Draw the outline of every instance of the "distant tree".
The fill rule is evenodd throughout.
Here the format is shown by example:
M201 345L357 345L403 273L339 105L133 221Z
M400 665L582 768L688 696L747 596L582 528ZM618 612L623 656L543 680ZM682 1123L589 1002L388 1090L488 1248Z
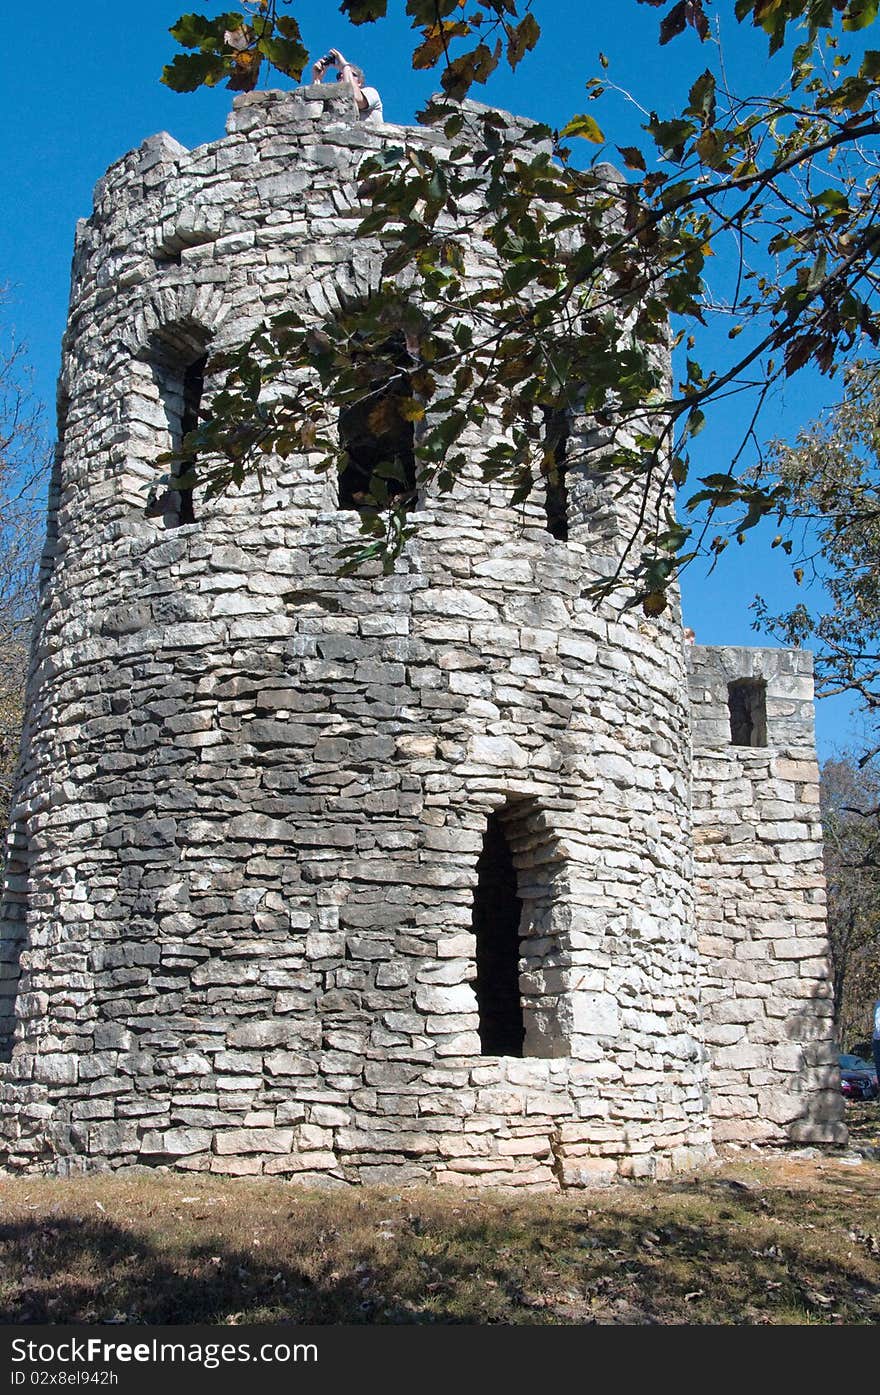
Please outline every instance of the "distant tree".
M416 391L391 399L397 412L424 420L416 448L420 482L448 491L466 460L461 438L494 405L508 432L483 461L487 477L509 479L513 499L524 498L542 474L554 480L555 454L545 422L575 407L592 414L607 432L599 464L645 500L640 524L609 588L627 576L648 613L663 610L667 586L681 565L704 549L718 553L730 538L716 523L732 506L737 537L778 507L786 486L743 473L745 455L772 384L810 364L831 375L856 346L880 344L880 224L875 137L880 133L880 50L863 44L876 25L880 0L734 0L733 19L786 61L789 78L778 91L731 91L712 20L723 7L710 0L619 0L620 22L639 3L661 8L660 46L690 29L704 42L686 103L679 112L647 112L641 145L610 148L593 112L575 113L559 132L537 126L527 141L495 112L476 122L464 143L461 99L505 60L513 69L540 40L539 0L488 0L472 13L457 0L407 0L417 69L439 68L443 94L418 119L443 125L452 152L391 148L361 168L362 234L380 239L387 252L378 301L316 327L286 315L244 345L197 443L203 482L216 491L236 482L270 450L285 455L316 445L339 467L338 444L320 433L325 398L342 410L367 393L357 359L395 334L405 333ZM182 92L224 81L235 90L250 90L269 67L298 81L309 58L286 0L257 0L212 18L188 13L170 31L184 49L165 70L164 82ZM749 393L741 435L717 470L693 482L689 448L711 404L735 392ZM468 306L462 254L471 229L457 212L478 185L491 213L484 228L504 272L497 286ZM362 513L366 555L393 556L415 524L402 489L389 505L387 477L375 471L375 510ZM385 19L388 0L343 0L341 10L356 25ZM731 350L711 363L701 362L700 340L711 321L722 324ZM735 264L713 292L706 278L707 258L736 246ZM670 389L662 366L671 318L682 362ZM582 53L589 42L589 6L571 14L572 48ZM600 54L586 93L596 103L611 84L607 60ZM596 150L588 169L577 168L569 143L581 139ZM681 523L668 507L668 483L686 490ZM270 386L293 375L315 389L286 395ZM600 160L606 152L627 168L623 179ZM412 290L401 291L399 273L413 272Z
M828 923L832 962L835 1017L841 1049L850 1050L853 1044L870 1036L870 1010L880 991L880 771L874 762L863 763L850 751L822 766L820 786L821 810L825 844L825 864L828 892Z
M36 583L45 509L39 498L47 466L47 451L40 405L35 401L22 348L8 335L0 343L0 831L0 863L5 856L5 835L19 750L30 632L36 595Z
M814 651L819 694L856 693L868 718L868 738L861 753L850 751L824 764L821 774L821 799L836 1017L841 1045L845 1050L869 1035L870 1007L880 995L880 768L877 763L880 734L880 364L857 363L847 371L844 399L799 433L794 444L776 444L768 454L766 469L785 489L776 542L791 555L795 578L804 590L804 599L784 613L772 614L763 598L756 601L757 624L788 644L807 645Z
M844 400L802 431L792 445L777 445L770 454L768 468L785 488L786 502L779 519L782 531L776 538L792 556L795 578L804 588L804 599L786 612L773 614L761 598L755 605L759 624L789 644L807 644L815 651L818 689L823 695L849 691L857 693L875 726L880 716L880 364L857 364L848 374Z

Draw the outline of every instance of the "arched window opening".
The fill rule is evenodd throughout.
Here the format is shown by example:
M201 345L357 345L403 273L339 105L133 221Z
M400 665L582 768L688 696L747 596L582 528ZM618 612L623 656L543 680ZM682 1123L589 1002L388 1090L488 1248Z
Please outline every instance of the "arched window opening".
M339 422L340 442L345 452L338 482L338 502L340 510L355 511L382 509L401 497L405 508L415 507L417 490L413 421L407 417L405 403L412 400L413 388L407 369L410 358L403 335L396 333L386 340L368 369L363 395L359 401L341 412Z
M206 333L193 326L168 326L156 337L151 365L167 427L167 434L157 455L169 451L178 457L170 471L165 490L154 494L146 509L146 517L161 517L168 528L195 522L194 491L194 472L197 458L194 451L185 449L186 438L198 427L202 413L206 369L208 360Z
M731 741L733 745L749 747L767 747L766 682L762 679L740 679L728 683L728 704L730 720Z
M481 1054L489 1056L522 1057L525 1032L519 980L521 902L518 892L516 871L511 850L500 818L493 813L489 817L477 868L477 881L472 922L476 940L476 993L478 1005Z
M569 527L567 473L568 469L567 458L569 439L568 415L563 410L544 408L545 510L547 531L556 539L563 541L568 539Z

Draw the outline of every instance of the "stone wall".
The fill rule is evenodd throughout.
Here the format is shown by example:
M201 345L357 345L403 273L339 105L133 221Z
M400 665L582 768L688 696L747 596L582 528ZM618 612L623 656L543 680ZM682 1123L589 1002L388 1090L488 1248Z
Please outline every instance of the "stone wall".
M829 971L814 725L812 658L807 652L761 648L712 648L695 645L689 649L693 742L693 803L698 939L704 974L702 995L706 1040L710 1053L710 1109L716 1142L846 1141L833 1028L833 1000ZM731 744L731 697L736 725L736 686L744 681L760 696L763 684L766 722L752 737L767 744Z
M335 1182L374 1180L577 1187L615 1177L663 1175L711 1155L699 957L693 916L690 724L683 635L677 608L650 624L618 606L596 610L585 594L629 535L633 515L581 463L569 469L569 540L550 532L541 493L513 510L507 489L482 485L477 463L499 429L492 419L468 443L475 466L451 496L419 498L417 533L388 577L369 569L340 578L338 547L358 537L358 516L340 506L316 456L271 462L264 494L253 485L215 502L196 498L196 519L148 506L159 456L179 434L186 393L182 364L238 342L268 314L289 306L318 320L331 313L340 293L364 294L375 284L380 249L354 237L360 160L388 140L442 144L436 132L359 125L349 94L332 86L237 98L226 138L189 152L164 134L124 158L97 185L94 215L78 228L43 587L5 903L5 996L15 1007L0 1072L0 1139L7 1168L68 1171L163 1163L226 1174L266 1174ZM782 956L801 942L801 905L821 914L814 845L770 836L752 856L777 898L773 944L786 985L757 976L734 889L712 908L701 885L719 1136L749 1135L760 1071L797 1013L824 991L822 958ZM523 1055L487 1055L481 1046L474 928L477 870L490 814L496 816L511 854L520 906ZM700 834L741 821L742 802L785 803L781 765L771 801L741 770L758 775L782 755L702 751L717 692L697 689L696 791ZM748 1052L745 1075L716 1054L732 1045L719 984L728 962L743 970L726 996L766 1008L765 1017L734 1022ZM476 295L494 273L491 251L473 234L468 248L468 290ZM810 846L809 886L786 903L791 849ZM814 1110L831 1104L806 1057L791 1063ZM589 446L590 421L572 421L572 443ZM738 879L742 844L731 834L729 860Z
M551 537L540 497L517 509L473 477L450 499L421 498L418 534L389 578L368 571L340 580L336 549L357 535L357 516L336 507L335 488L307 456L277 467L265 496L252 489L198 509L197 522L170 530L144 512L159 453L174 430L166 383L167 347L233 344L265 314L288 305L318 316L375 278L376 248L354 240L357 165L399 129L359 126L344 93L328 88L238 99L227 139L189 153L162 135L114 166L97 188L95 216L79 228L62 382L64 420L57 507L30 693L32 719L12 837L18 860L6 912L19 1022L4 1092L7 1165L65 1170L152 1161L220 1172L304 1177L568 1185L682 1166L708 1154L690 885L686 693L678 616L655 625L593 608L583 594L628 526L582 467L572 467L570 540ZM522 906L523 1058L480 1053L472 914L477 862L489 812L507 828ZM492 271L475 238L468 273L475 290ZM496 427L470 442L476 461ZM437 143L434 132L410 131L407 139Z

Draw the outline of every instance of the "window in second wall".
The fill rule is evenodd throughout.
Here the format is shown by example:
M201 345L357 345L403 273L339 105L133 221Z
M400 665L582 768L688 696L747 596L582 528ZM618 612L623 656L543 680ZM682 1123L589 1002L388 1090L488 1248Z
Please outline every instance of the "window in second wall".
M730 722L731 743L736 746L755 747L767 747L766 684L765 679L740 679L728 682L728 706Z

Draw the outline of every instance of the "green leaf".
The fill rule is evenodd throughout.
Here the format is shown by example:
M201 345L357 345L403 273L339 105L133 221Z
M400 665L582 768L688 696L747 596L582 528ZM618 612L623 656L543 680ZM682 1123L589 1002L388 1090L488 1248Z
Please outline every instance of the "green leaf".
M730 159L724 140L715 128L707 128L700 135L695 143L697 152L703 164L714 170L722 171L729 167Z
M474 82L485 82L493 67L497 65L497 59L492 63L492 54L486 45L481 44L472 52L461 55L447 64L442 73L441 80L441 87L448 97L455 101L463 100Z
M446 18L459 8L459 0L407 0L406 7L406 12L414 21L414 26L429 27L440 19ZM357 0L349 0L349 3L357 3Z
M291 16L279 16L275 22L275 28L283 37L297 42L301 41L301 34L300 27L296 19Z
M162 83L177 92L192 92L203 86L214 86L230 72L229 60L217 54L200 53L198 54L177 54L171 64L164 66L161 78Z
M515 507L527 500L531 494L534 486L534 481L530 471L523 471L519 478L510 500L510 506Z
M869 26L874 22L880 9L880 0L850 0L843 18L843 29L851 31L860 30Z
M593 117L587 114L580 114L571 119L560 132L561 137L566 138L573 136L579 136L593 143L600 144L605 140L604 134Z
M210 25L208 19L203 15L192 13L180 17L176 23L168 30L173 38L184 47L190 48L199 47L205 38L210 32Z
M247 25L247 17L238 12L226 12L212 19L200 14L192 13L182 16L168 32L184 47L191 48L199 47L204 50L221 48L225 31L235 31Z
M814 291L821 283L825 279L827 272L827 254L824 248L819 253L809 271L806 283L808 291Z
M298 40L274 37L259 40L256 47L278 71L299 82L308 59L308 52Z
M670 155L674 158L680 159L686 142L695 134L697 128L692 122L680 118L667 121L660 121L656 114L652 114L651 120L645 127L652 136L659 150Z
M532 13L527 13L519 24L512 31L509 36L506 55L509 66L514 69L527 52L534 49L540 37L541 30Z
M870 80L874 80L880 78L880 50L869 49L865 51L864 57L859 70L859 75Z
M828 210L831 213L837 214L841 213L848 214L850 210L848 201L844 193L836 189L830 189L825 191L820 195L810 200L812 206Z
M716 104L715 100L716 88L716 80L710 70L706 69L696 80L690 89L689 98L688 114L698 117L704 126L710 126L714 123Z
M372 22L385 16L387 11L387 0L342 0L340 7L340 12L356 25Z

